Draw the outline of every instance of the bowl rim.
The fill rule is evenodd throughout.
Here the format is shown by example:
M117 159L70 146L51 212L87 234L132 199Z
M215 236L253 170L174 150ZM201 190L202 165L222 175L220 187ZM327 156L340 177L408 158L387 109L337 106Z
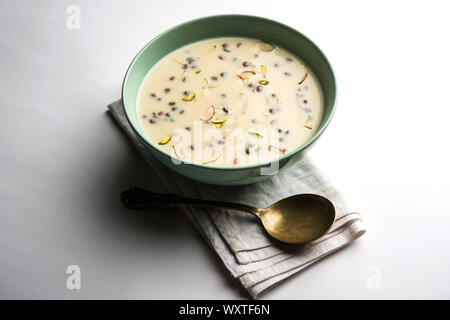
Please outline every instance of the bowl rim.
M322 134L328 126L335 113L337 98L337 88L336 77L332 67L327 57L320 48L311 40L299 31L283 23L267 18L253 15L239 14L221 14L217 15L210 15L200 17L183 22L167 29L160 33L143 46L135 56L127 68L122 84L121 93L121 98L127 120L131 127L144 143L154 149L158 152L172 159L172 155L158 148L149 142L147 138L142 136L131 121L126 110L123 98L126 84L129 76L130 71L138 59L146 49L158 39L170 32L174 30L199 21L217 18L237 17L251 19L278 25L302 37L321 54L329 69L333 80L333 87L335 94L329 117L323 122L323 126L317 130L313 136L308 141L287 153L274 160L263 162L242 166L216 166L181 160L180 165L192 166L212 170L218 169L223 170L242 170L259 168L270 165L275 162L279 162L290 158L305 149L317 140Z

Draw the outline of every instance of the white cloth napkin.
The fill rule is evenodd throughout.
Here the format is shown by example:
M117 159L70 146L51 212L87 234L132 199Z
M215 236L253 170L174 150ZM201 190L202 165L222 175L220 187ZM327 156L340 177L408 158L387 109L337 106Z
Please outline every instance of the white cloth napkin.
M265 207L283 198L299 193L314 193L322 195L331 200L336 207L337 215L335 225L326 235L308 244L298 245L280 244L268 236L254 216L236 211L185 207L182 208L218 255L232 275L253 298L257 298L283 280L300 271L329 254L351 243L365 233L360 214L351 210L343 200L340 194L311 162L305 155L299 155L277 174L266 181L244 186L225 187L208 185L188 179L174 172L155 159L139 139L128 123L120 100L108 105L108 109L116 121L129 137L168 191L189 197L233 202L247 204L257 207Z

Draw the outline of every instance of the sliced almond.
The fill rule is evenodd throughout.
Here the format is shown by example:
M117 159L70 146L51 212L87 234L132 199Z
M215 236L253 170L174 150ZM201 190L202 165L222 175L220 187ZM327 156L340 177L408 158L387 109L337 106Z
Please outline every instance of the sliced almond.
M211 105L206 112L202 117L201 120L205 122L211 120L215 114L215 107L212 105Z
M308 129L312 130L313 128L311 124L304 124L303 126Z
M180 159L184 159L185 157L181 149L179 152L180 153L178 153L174 145L172 145L172 148L176 157Z
M256 74L254 71L252 71L246 70L248 71L244 71L238 74L238 76L241 80L245 80L250 78L252 76Z
M261 51L269 52L275 49L276 48L272 45L268 43L261 41L256 41L256 44Z
M279 148L272 145L269 145L268 148L269 151L278 151L280 155L281 154L283 154L287 151L284 149L279 149Z
M215 50L217 46L215 45L213 46L206 51L201 54L201 55L196 58L199 59L207 55Z
M182 65L184 65L184 63L172 57L171 59L176 63Z
M303 83L306 79L308 75L308 72L306 72L298 83L299 85Z
M285 51L277 48L274 53L279 56L285 59L291 57L291 55Z
M222 155L222 153L220 153L217 157L212 159L208 161L203 162L202 164L208 164L218 160Z

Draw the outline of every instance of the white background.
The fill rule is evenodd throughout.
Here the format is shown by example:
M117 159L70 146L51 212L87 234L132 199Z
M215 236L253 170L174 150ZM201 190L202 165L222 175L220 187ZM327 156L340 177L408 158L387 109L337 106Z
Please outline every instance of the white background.
M130 61L141 47L162 31L186 20L211 14L244 13L269 17L296 28L318 44L328 57L337 75L339 95L336 118L310 153L362 214L368 230L356 243L316 264L285 282L263 297L268 299L361 298L450 298L450 249L449 98L450 82L449 7L447 1L245 1L241 0L175 1L1 1L0 9L0 298L220 298L248 298L233 281L186 217L176 211L131 213L121 208L119 193L133 184L159 190L144 162L105 112L106 105L119 97L122 78ZM80 265L82 273L82 290L66 290L66 267L72 264ZM72 3L81 8L81 30L68 30L66 8ZM373 270L378 270L381 282L378 291L367 285Z

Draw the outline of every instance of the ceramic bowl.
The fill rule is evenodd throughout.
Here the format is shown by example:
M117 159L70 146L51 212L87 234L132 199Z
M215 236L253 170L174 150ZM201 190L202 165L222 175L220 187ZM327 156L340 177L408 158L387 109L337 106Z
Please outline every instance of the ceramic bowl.
M262 174L261 168L267 168L270 163L264 163L245 166L231 167L222 167L192 163L181 163L172 161L171 155L162 151L148 139L140 125L137 113L137 99L139 87L148 71L162 58L173 51L181 47L194 42L211 38L224 37L242 37L258 39L274 44L292 53L304 61L319 81L323 95L323 112L321 124L313 136L303 145L280 157L278 166L281 170L290 160L296 161L294 156L304 151L313 144L324 131L329 123L335 110L336 90L335 78L331 67L326 57L314 43L298 31L281 23L260 17L243 15L221 15L201 18L183 23L164 32L149 42L136 56L131 63L124 78L122 90L122 98L126 114L129 122L148 150L162 163L179 173L192 179L215 185L240 185L258 182L270 178L271 174ZM262 169L270 173L271 169Z

